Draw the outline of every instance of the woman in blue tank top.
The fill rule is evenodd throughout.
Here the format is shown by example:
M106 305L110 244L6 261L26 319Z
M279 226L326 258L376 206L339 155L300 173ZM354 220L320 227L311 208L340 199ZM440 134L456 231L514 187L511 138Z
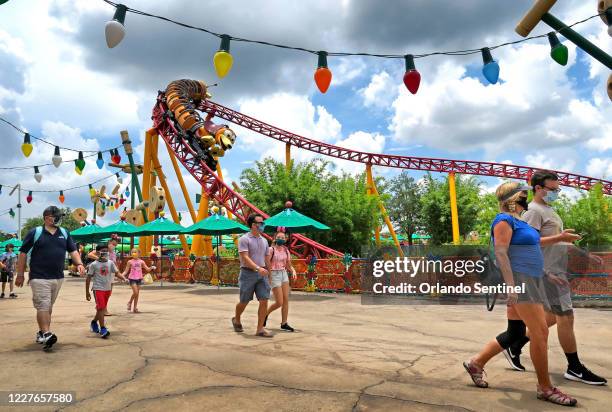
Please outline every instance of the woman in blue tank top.
M520 214L528 208L527 197L529 186L524 186L514 182L507 182L499 186L496 191L501 213L496 216L491 225L491 235L495 250L496 263L502 273L504 282L507 286L523 286L523 293L508 293L507 309L508 329L490 342L473 358L463 364L476 386L486 388L488 384L483 377L485 364L493 357L509 348L512 343L522 339L530 339L530 352L538 380L537 397L560 405L573 406L577 403L576 399L564 394L552 385L548 371L547 348L548 328L544 308L548 306L543 283L543 257L540 245L556 242L551 238L541 238L539 232L520 219ZM530 330L530 337L526 338L526 327Z

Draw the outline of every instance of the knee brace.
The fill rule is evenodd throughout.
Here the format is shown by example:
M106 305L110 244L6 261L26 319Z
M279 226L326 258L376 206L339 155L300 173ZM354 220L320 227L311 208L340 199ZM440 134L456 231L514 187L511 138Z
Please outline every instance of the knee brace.
M525 323L521 320L508 320L508 325L507 330L498 335L496 338L497 341L503 349L506 349L526 336L526 327Z

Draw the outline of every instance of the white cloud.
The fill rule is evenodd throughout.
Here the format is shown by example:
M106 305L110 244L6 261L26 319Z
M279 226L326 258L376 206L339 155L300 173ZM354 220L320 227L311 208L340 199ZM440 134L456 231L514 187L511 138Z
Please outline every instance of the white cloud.
M612 178L612 158L593 158L589 160L586 168L588 176L591 176L608 180Z
M388 108L396 97L397 95L397 84L392 80L390 75L385 71L373 75L369 84L358 92L362 97L366 107L371 107Z

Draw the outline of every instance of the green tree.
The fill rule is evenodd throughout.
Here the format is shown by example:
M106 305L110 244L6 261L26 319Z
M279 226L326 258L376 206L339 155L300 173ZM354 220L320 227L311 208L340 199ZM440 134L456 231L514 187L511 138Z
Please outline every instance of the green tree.
M406 235L410 245L412 245L412 236L421 225L421 190L417 182L405 171L388 181L384 188L385 192L388 193L388 201L385 201L385 205L391 220L399 231Z
M597 183L588 192L582 193L580 198L574 202L565 197L554 203L553 206L564 222L564 227L574 229L582 235L581 245L586 247L593 246L606 246L612 244L612 197L604 195L601 183Z
M495 217L499 212L499 203L494 193L487 193L480 196L480 205L476 217L476 222L474 230L478 232L480 244L486 244L489 240L491 224Z
M60 208L64 214L61 224L61 226L70 231L76 230L81 227L80 223L78 222L72 217L70 208ZM42 226L44 223L42 216L37 217L32 217L27 219L21 230L22 238L24 238L28 232L38 226Z
M440 180L435 179L428 173L425 178L424 191L421 197L421 217L424 228L431 237L431 243L437 245L452 242L452 230L448 176ZM456 175L455 179L457 195L458 215L460 234L462 238L475 228L477 221L476 217L481 207L480 188L480 182L472 176L466 176Z
M243 170L241 177L241 192L249 201L268 214L273 215L283 210L286 200L292 200L294 207L302 213L318 220L331 227L331 231L309 234L312 239L338 250L358 254L363 246L369 244L369 238L379 217L375 199L366 197L365 175L354 176L346 174L339 176L331 174L328 170L328 163L321 160L315 160L305 163L294 163L288 173L284 164L269 158L256 163L255 167Z

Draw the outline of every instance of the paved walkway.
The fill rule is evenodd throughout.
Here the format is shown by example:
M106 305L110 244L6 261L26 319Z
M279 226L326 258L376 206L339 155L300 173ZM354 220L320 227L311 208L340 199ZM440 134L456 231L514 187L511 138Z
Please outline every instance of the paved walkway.
M293 293L289 322L299 330L294 333L280 332L278 311L270 317L274 339L253 337L257 306L250 304L243 319L245 334L233 333L230 320L237 297L237 290L184 285L147 286L141 293L141 314L127 313L125 307L130 291L126 285L116 286L109 307L115 315L109 319L110 338L104 341L88 331L94 304L85 301L83 279L66 279L55 309L53 328L60 340L52 353L44 353L33 340L36 329L29 288L19 289L19 299L0 301L0 390L76 391L77 402L66 410L106 411L123 409L155 411L224 410L357 411L468 411L567 410L535 399L535 376L530 360L524 359L529 371L524 373L510 371L501 355L486 368L491 388L482 390L472 385L461 363L505 327L504 311L501 307L489 314L481 306L362 306L359 296ZM612 376L612 311L578 308L576 315L580 350L583 361L595 371ZM612 400L611 387L594 387L566 381L562 378L564 358L553 329L550 350L553 381L579 399L580 410L609 411ZM52 406L35 410L54 410Z

